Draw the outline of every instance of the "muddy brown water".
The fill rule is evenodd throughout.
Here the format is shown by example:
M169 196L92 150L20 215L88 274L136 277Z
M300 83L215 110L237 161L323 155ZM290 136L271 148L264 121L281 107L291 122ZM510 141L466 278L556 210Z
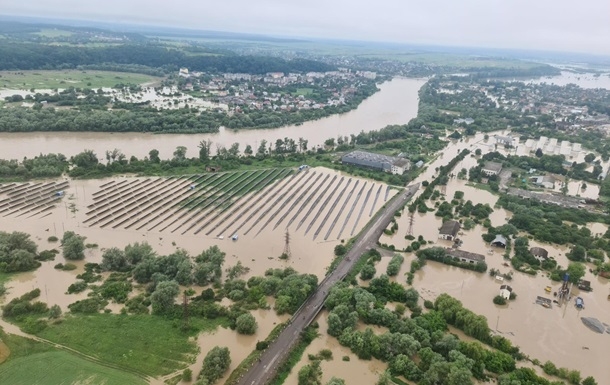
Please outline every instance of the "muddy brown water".
M198 154L197 144L203 140L211 140L213 150L218 145L229 147L233 143L238 142L242 151L250 144L255 150L263 139L274 144L277 139L290 138L296 140L300 137L307 140L309 149L322 145L326 139L379 129L391 124L405 124L417 115L418 103L418 91L426 80L416 79L396 78L379 86L380 91L364 101L358 108L345 114L332 116L314 121L306 122L299 126L293 125L275 129L232 130L221 128L220 133L186 135L182 134L96 133L54 132L19 133L0 133L0 153L4 159L23 159L23 157L33 157L42 153L59 152L69 157L87 149L92 149L101 159L106 150L117 148L123 151L128 157L133 155L139 158L147 157L150 150L155 149L159 150L161 158L171 158L177 146L187 146L187 156L193 157Z
M297 198L289 193L276 201L293 183L294 195L304 192L307 174L298 175L283 185L280 180L261 191L246 197L246 204L233 208L210 223L209 228L221 222L236 222L225 230L223 239L217 238L218 232L193 234L197 227L186 232L155 229L90 226L85 221L96 194L112 181L120 189L128 189L127 185L158 186L145 178L117 178L87 181L71 181L63 199L47 216L40 218L24 218L11 215L1 218L0 231L22 231L31 234L42 250L59 246L46 241L51 234L60 237L64 231L71 230L87 237L87 243L98 243L102 248L119 247L138 241L148 241L161 255L183 248L195 255L211 245L217 245L227 254L225 266L229 267L240 261L252 270L245 276L262 275L267 268L293 266L297 271L315 274L321 279L332 258L332 249L340 242L336 238L345 222L344 238L348 238L347 230L355 226L357 232L369 219L369 210L376 211L384 204L385 185L376 203L374 197L380 183L373 182L373 192L367 202L362 196L348 221L351 206L358 195L345 193L335 206L315 241L313 234L331 209L338 193L330 196L341 177L352 180L352 186L358 178L321 168L313 168L308 173L319 173L325 176L314 181L315 185L293 210L302 209L290 226L292 258L287 261L278 259L284 248L284 231L292 212L274 229L275 225ZM608 336L598 336L581 325L579 316L592 316L608 323L610 319L606 296L608 287L605 280L586 275L595 285L595 292L579 294L585 299L586 309L578 313L571 304L564 308L545 309L533 304L536 295L546 295L543 288L548 285L557 286L542 275L532 277L517 273L510 284L519 297L505 308L499 308L491 302L500 285L486 274L479 274L431 262L416 274L414 285L426 299L432 299L444 291L460 299L466 307L487 317L490 327L494 329L497 322L499 332L521 347L525 353L542 361L549 359L560 366L579 369L585 375L593 375L600 380L606 375L601 357L608 353ZM34 272L18 274L9 284L9 299L38 287L42 290L41 299L50 304L58 304L66 311L68 304L85 297L87 292L66 296L67 288L83 270L84 261L76 263L78 269L68 272L53 269L54 264L64 261L60 255L55 261L46 262ZM273 327L284 319L269 311L256 311L259 330L254 338L239 336L233 331L224 329L197 337L201 352L192 368L196 374L206 353L214 345L229 346L234 368ZM322 365L326 382L331 376L343 377L349 383L374 382L385 366L379 362L361 362L352 356L351 362L340 361L342 356L351 354L334 339L324 336L315 341L307 351L314 354L324 347L331 348L336 358ZM465 250L485 254L489 266L507 273L511 269L503 266L503 250L491 249L481 240L482 226L461 234ZM483 143L482 135L450 143L416 181L431 180L436 173L435 168L446 163L464 148L474 149ZM446 247L449 243L436 239L441 220L431 214L416 214L413 233ZM498 198L492 194L466 185L465 181L452 179L446 188L447 197L451 198L456 190L464 191L465 199L493 205ZM382 236L381 241L403 248L409 243L404 239L408 226L408 216L405 212L398 220L400 230L392 237ZM562 264L567 264L565 247L542 245ZM490 220L494 226L504 224L511 214L495 208ZM405 261L395 281L404 283L413 255L406 254ZM88 249L86 262L100 262L102 249ZM276 188L275 198L256 201L255 195ZM255 213L239 231L239 240L234 242L228 238L251 213ZM455 169L468 168L476 163L476 158L467 156ZM188 184L177 183L164 190L172 194L187 188ZM604 233L608 227L601 224L591 224L592 233ZM385 271L390 257L384 257L378 266L378 274ZM336 223L327 241L322 239L336 217ZM329 196L329 203L314 222L315 216ZM287 381L296 382L297 366ZM298 224L311 209L311 213L297 231ZM113 312L119 311L119 305L109 305ZM6 325L5 330L19 332L13 327ZM323 316L318 319L323 329L325 320ZM313 220L312 231L304 233ZM246 235L242 233L251 226L252 230ZM389 200L397 190L390 190ZM252 206L248 212L243 214L248 206ZM540 244L531 240L532 246Z
M354 184L358 179L335 171L321 168L314 168L307 172L296 175L295 179L281 186L278 196L282 196L290 186L294 188L279 200L265 200L256 204L252 211L258 211L238 233L238 241L233 241L229 238L248 216L239 217L246 205L237 208L232 215L226 218L220 216L208 226L213 227L216 221L233 222L233 218L237 218L234 225L225 232L223 239L217 237L218 231L206 236L202 232L194 235L195 227L183 235L180 231L171 232L172 226L161 232L165 224L152 230L108 226L88 225L88 206L93 203L92 195L110 180L71 181L62 202L45 217L28 219L14 215L3 217L0 226L0 231L21 231L31 234L41 249L59 248L59 244L46 241L50 235L61 238L64 231L70 230L87 237L86 242L98 244L101 248L123 247L130 243L147 241L160 254L168 254L182 247L194 256L212 245L218 245L226 254L225 267L235 265L238 260L251 269L249 275L262 275L267 268L293 267L298 271L316 274L321 280L333 256L332 250L340 241L337 237L342 227L335 225L326 242L323 238L331 226L334 218L348 229L353 227L358 231L370 220L366 213L371 209L375 212L385 203L383 197L373 207L373 200L360 200L356 206L359 210L363 206L365 214L360 218L353 214L348 218L350 205L356 200L356 196L333 194L332 200L339 198L337 206L327 205L322 211L319 203L313 211L321 213L315 221L312 214L304 223L313 225L313 230L305 235L306 225L296 231L296 225L318 198L322 200L328 198L332 188L322 195L324 184L318 183L319 189L313 188L310 193L314 197L308 203L304 198L296 207L304 207L289 228L292 258L286 261L278 259L284 250L286 218L276 229L272 228L291 206L285 201L303 191L308 175L329 175L326 185L333 187L341 177L352 180ZM67 288L83 270L85 261L76 261L77 269L69 272L53 269L54 265L65 260L59 255L55 261L44 262L36 271L16 275L9 285L11 292L10 296L20 295L37 287L41 289L43 299L51 304L59 304L65 311L70 303L86 297L86 293L65 295ZM101 262L102 249L87 249L85 262ZM135 185L142 178L115 178L116 182L126 181ZM314 230L320 226L322 230L314 240ZM277 181L267 188L276 188L283 181ZM391 188L388 200L398 191ZM188 190L188 183L181 183L177 185ZM253 228L247 235L242 232L249 227ZM331 184L332 176L338 176L335 182ZM343 238L350 238L344 230ZM253 194L264 194L265 190ZM69 208L70 203L74 205L74 209ZM329 212L329 219L324 220ZM169 218L165 223L174 219Z

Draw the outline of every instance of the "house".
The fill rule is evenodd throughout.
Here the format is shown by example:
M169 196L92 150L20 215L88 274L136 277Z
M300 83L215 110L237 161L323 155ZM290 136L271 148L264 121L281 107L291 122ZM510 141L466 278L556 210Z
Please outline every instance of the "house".
M513 137L509 136L505 136L495 135L494 137L497 143L501 145L508 146L514 146L515 142L515 140Z
M397 175L401 175L406 171L408 171L410 167L410 163L408 159L402 158L398 158L392 162L391 169L391 173Z
M497 234L493 241L491 243L492 246L506 248L507 244L507 240L506 239L503 235L499 234Z
M506 285L501 285L500 288L500 294L498 294L504 298L504 299L509 300L510 298L510 296L513 290L510 286Z
M531 247L529 251L534 257L541 261L544 260L548 259L548 252L546 249L539 247Z
M502 165L501 163L493 162L488 162L483 166L482 171L483 173L488 176L498 175L502 169Z
M415 165L417 168L421 168L424 164L423 160L419 160L419 161L415 163Z
M410 161L407 159L366 152L356 150L358 151L353 151L343 156L341 160L343 164L353 165L382 171L394 174L402 175L406 171L410 170Z
M473 253L461 250L449 248L444 249L448 255L454 258L459 260L461 262L466 262L474 264L477 263L485 263L485 256L480 254Z
M463 124L469 125L473 123L474 123L474 119L470 118L464 118L466 119L459 118L461 119L454 119L454 124L458 125Z
M533 176L529 178L531 183L532 183L537 186L543 187L549 189L553 189L555 185L555 178L549 175L544 175L546 176Z
M451 241L455 239L461 227L460 223L456 221L451 220L443 223L443 224L439 230L439 239L443 239Z

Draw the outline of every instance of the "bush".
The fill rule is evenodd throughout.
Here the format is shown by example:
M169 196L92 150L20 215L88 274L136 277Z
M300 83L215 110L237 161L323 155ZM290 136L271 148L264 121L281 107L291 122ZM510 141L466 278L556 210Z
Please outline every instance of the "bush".
M257 323L255 318L249 313L245 313L236 318L236 329L239 334L251 335L255 333L257 329Z
M498 295L493 298L493 303L497 305L505 305L507 302L505 298L499 295Z
M47 241L53 243L53 242L57 242L59 240L58 237L54 236L49 236L51 237L48 237Z
M181 377L182 381L188 382L192 381L192 370L188 368L184 370Z
M424 307L427 309L432 309L434 308L434 304L433 302L429 300L425 300L424 303Z
M327 349L324 349L320 351L318 355L321 359L328 361L332 360L333 359L333 355L331 350Z
M369 280L375 276L376 272L375 266L370 263L366 263L361 270L360 274L360 278L363 280Z

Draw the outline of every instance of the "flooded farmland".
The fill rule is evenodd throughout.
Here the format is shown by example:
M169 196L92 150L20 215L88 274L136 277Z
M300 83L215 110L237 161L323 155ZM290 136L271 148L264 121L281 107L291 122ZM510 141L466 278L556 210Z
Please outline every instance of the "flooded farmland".
M130 243L147 241L160 254L168 254L181 247L194 256L212 245L217 245L227 254L225 266L233 266L239 261L250 270L250 275L263 275L268 268L282 268L290 266L301 272L315 274L321 279L332 259L334 246L357 233L368 221L398 191L378 182L367 181L322 168L315 168L293 174L284 169L245 173L226 173L212 174L208 184L202 181L196 189L197 179L177 178L116 178L108 180L65 181L61 184L63 196L59 201L54 189L35 191L41 185L30 183L9 185L0 195L0 205L5 204L0 231L21 231L31 234L42 250L59 246L46 240L50 236L61 237L64 231L70 230L87 237L86 243L99 244L101 248L123 247ZM69 304L87 294L65 295L67 288L83 270L85 261L76 262L77 269L69 272L54 269L55 261L48 261L35 271L17 275L10 283L11 294L22 294L36 287L41 289L43 298L51 304L58 304L65 310ZM263 188L230 199L232 182L242 187L255 184L256 177ZM102 249L87 249L86 262L101 262ZM286 228L289 232L292 257L287 260L279 259L284 250ZM269 183L270 176L280 173L280 178ZM30 207L30 202L42 200L43 202ZM187 203L197 199L198 204Z

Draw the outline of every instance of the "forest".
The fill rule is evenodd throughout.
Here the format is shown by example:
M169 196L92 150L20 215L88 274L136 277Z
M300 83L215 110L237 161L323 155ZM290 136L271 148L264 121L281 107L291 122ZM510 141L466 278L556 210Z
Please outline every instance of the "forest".
M16 42L0 40L0 70L69 69L94 65L141 65L154 68L167 68L173 71L177 70L181 67L187 67L191 71L214 72L224 72L258 74L264 74L268 72L321 72L331 71L336 68L323 62L306 59L296 59L288 60L276 57L262 56L242 56L228 53L221 55L211 55L205 52L190 52L154 43L130 43L113 46L87 46L83 47L75 46L41 44L29 42Z

